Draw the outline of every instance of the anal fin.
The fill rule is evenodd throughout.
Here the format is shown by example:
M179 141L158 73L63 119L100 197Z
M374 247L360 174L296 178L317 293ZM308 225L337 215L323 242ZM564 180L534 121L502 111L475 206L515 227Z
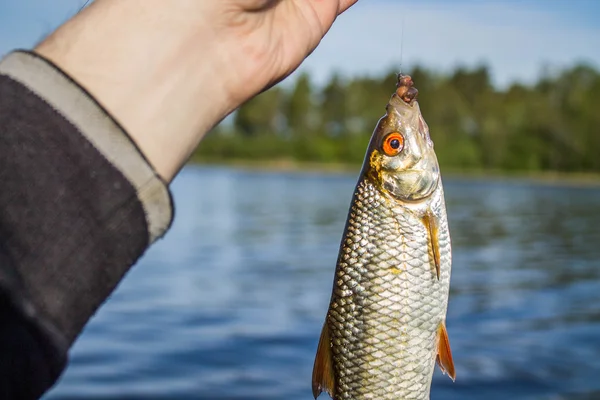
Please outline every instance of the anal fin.
M312 380L312 390L314 398L317 399L321 392L326 391L331 397L333 400L335 389L335 381L333 365L333 357L329 330L327 320L323 326L318 346L313 369Z
M441 322L438 328L438 344L437 355L436 360L442 372L446 374L454 381L456 376L455 371L450 345L446 328L444 322Z
M423 222L427 229L429 238L431 245L433 255L433 259L436 272L437 279L440 280L441 260L439 242L438 225L436 217L431 210L428 210L423 217Z

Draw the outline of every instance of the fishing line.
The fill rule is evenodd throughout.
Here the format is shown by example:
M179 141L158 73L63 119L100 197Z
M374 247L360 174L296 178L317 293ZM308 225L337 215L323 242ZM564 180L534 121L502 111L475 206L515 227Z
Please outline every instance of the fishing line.
M404 33L405 23L405 17L404 13L402 17L401 30L401 46L400 65L400 75L402 75L402 71L403 53Z

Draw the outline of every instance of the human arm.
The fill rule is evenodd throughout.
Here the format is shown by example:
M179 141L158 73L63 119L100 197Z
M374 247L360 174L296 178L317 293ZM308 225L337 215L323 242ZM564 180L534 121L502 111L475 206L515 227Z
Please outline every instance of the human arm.
M338 14L353 1L309 0L285 1L99 0L64 25L35 49L36 54L12 53L0 65L0 293L5 299L0 304L0 338L21 337L24 347L3 347L0 362L9 363L12 374L0 376L0 388L11 378L20 398L34 398L52 385L64 366L67 351L85 324L147 247L165 232L171 222L172 208L167 186L206 132L240 104L293 71L320 40Z
M162 177L169 182L180 169L205 133L241 104L267 87L279 81L293 71L318 44L338 15L357 0L227 0L213 1L179 0L167 2L163 0L99 0L60 28L37 47L36 51L59 66L90 92L123 126Z

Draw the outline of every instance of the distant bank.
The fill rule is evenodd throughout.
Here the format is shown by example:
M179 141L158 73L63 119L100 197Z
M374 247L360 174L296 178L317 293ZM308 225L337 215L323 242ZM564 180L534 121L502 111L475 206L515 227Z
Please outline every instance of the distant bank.
M444 178L459 179L468 179L518 181L531 181L537 183L553 185L600 187L600 173L584 173L574 172L570 173L553 171L513 171L464 169L448 168L441 165L442 174ZM188 165L203 165L218 166L268 172L304 172L330 174L358 174L362 164L318 162L306 162L283 158L270 160L220 159L213 159L201 157L194 157Z

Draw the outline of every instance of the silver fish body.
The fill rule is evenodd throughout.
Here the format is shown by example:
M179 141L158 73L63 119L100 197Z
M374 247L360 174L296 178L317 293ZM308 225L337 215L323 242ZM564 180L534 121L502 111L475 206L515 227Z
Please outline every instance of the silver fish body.
M317 397L322 390L327 391L335 400L358 399L428 399L436 357L443 370L454 378L454 370L445 327L451 269L451 246L442 186L437 163L426 125L414 100L405 101L396 93L388 106L388 113L380 122L373 136L362 171L353 196L337 262L332 295L321 337L313 374L313 394ZM387 139L392 146L395 132L399 132L403 144L403 157L386 155L384 151L395 150L381 141Z

